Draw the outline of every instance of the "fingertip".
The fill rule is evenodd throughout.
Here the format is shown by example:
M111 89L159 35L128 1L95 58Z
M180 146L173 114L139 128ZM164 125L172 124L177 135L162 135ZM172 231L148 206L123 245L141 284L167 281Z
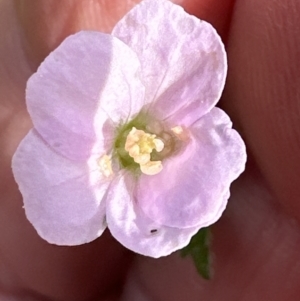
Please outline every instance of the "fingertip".
M24 38L24 43L26 52L30 59L35 62L36 67L48 54L60 44L65 37L80 30L98 30L109 33L117 21L140 0L128 1L121 1L115 0L108 2L89 0L81 1L63 0L65 1L47 0L33 0L29 1L21 0L14 0L15 7L20 24L20 28ZM184 7L188 13L192 14L213 24L225 42L226 40L234 0L218 1L220 0L175 0L174 2Z
M24 39L24 44L26 53L30 60L34 62L36 67L40 64L42 60L68 36L81 30L96 30L104 32L110 32L117 20L121 18L139 0L131 1L126 1L118 2L118 0L113 0L109 2L105 2L100 0L90 0L80 1L66 0L62 1L50 0L33 0L29 1L21 0L15 0L15 7L20 24L20 29Z

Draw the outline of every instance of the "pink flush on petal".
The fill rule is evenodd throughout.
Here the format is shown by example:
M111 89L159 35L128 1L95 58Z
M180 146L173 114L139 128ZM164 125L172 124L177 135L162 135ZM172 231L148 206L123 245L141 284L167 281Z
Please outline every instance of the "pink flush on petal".
M246 158L245 146L226 113L215 107L224 87L227 70L226 54L220 38L211 25L188 14L179 6L165 0L145 0L135 7L118 22L111 35L90 31L83 31L66 38L59 47L50 54L28 81L26 92L26 102L34 127L21 142L13 158L12 165L14 175L23 197L26 215L41 237L51 243L61 245L77 245L87 243L99 237L107 227L115 238L126 247L140 254L155 257L165 256L187 245L192 237L199 229L210 225L219 219L228 202L230 185L244 169Z

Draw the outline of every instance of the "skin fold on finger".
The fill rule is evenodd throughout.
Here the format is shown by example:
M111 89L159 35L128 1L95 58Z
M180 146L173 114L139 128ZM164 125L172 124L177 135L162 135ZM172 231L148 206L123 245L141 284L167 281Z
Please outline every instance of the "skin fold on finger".
M0 105L0 143L2 148L0 154L1 171L0 176L1 214L0 221L1 225L0 246L1 269L0 273L1 289L7 293L14 292L17 299L23 300L28 297L32 300L57 300L68 301L87 300L97 295L102 295L111 287L115 288L122 275L130 259L129 253L113 240L108 233L93 243L79 247L67 248L50 245L40 239L25 217L22 207L22 200L12 176L10 165L12 155L21 139L31 127L31 123L25 107L24 96L26 81L30 75L49 52L55 48L66 36L74 32L85 29L99 30L108 32L118 19L138 1L93 1L89 0L73 1L61 1L39 0L26 1L18 0L12 1L0 0L0 58L2 63L0 69L0 90L1 94ZM191 0L179 1L189 12L209 21L215 22L220 32L226 32L222 29L228 23L229 5L232 1L219 7L224 11L224 21L220 18L214 18L214 13L219 16L213 7L217 7L215 1ZM116 297L106 297L110 300Z
M266 178L271 188L278 196L278 200L290 214L300 219L300 127L300 41L299 37L300 27L299 15L300 11L300 2L296 0L287 1L273 0L239 0L236 4L228 45L229 63L229 71L227 84L224 97L223 106L235 120L242 132L258 164L261 171Z
M261 176L256 171L248 171L232 186L232 197L227 209L221 220L213 228L213 239L212 243L213 257L213 278L209 281L203 280L197 273L191 259L182 259L178 253L165 258L156 260L141 257L136 260L128 277L122 301L196 301L200 300L223 301L285 301L298 300L300 292L299 284L300 274L300 257L298 252L300 245L300 228L297 221L281 211L279 207L274 207L274 198L268 191Z

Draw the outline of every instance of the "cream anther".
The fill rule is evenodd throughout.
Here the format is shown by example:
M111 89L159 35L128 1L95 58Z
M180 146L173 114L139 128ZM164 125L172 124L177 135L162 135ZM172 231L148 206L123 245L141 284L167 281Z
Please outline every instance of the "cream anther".
M100 169L104 176L107 177L111 176L113 173L111 159L108 155L104 155L99 159L98 163L100 167Z
M175 133L177 135L179 135L183 133L183 130L181 126L176 126L170 129L174 132L172 133Z
M153 175L157 174L161 171L163 167L161 161L149 161L148 163L140 166L143 173L147 175Z
M187 130L185 130L180 126L176 126L172 128L171 129L171 130L177 137L178 138L183 141L188 139L188 135L186 131Z
M125 145L125 149L134 160L136 163L140 164L141 170L144 174L153 175L158 173L161 171L162 167L161 161L151 161L151 154L153 150L160 152L164 149L164 142L160 139L156 138L156 135L147 133L145 131L136 129L134 126L129 133L126 139Z

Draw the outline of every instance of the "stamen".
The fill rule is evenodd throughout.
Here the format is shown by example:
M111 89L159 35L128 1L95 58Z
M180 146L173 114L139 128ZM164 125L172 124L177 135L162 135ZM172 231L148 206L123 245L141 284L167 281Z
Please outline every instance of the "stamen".
M140 166L142 172L147 175L153 175L157 174L161 171L163 167L161 161L149 161L147 164L141 165Z
M174 126L176 127L171 128L171 131L176 135L179 140L185 141L189 139L189 137L188 133L183 127L179 126Z
M170 129L172 130L174 134L178 135L178 136L183 133L183 128L180 126L176 126Z
M100 167L100 169L104 176L107 177L111 176L113 174L111 158L108 155L104 155L99 159L98 163Z
M151 161L151 154L154 149L158 152L161 152L164 148L164 142L160 139L155 137L157 135L146 133L145 131L136 129L134 126L129 133L126 139L125 145L125 149L134 160L135 162L139 164L142 172L148 175L153 175L158 173L162 170L162 166L161 161Z

